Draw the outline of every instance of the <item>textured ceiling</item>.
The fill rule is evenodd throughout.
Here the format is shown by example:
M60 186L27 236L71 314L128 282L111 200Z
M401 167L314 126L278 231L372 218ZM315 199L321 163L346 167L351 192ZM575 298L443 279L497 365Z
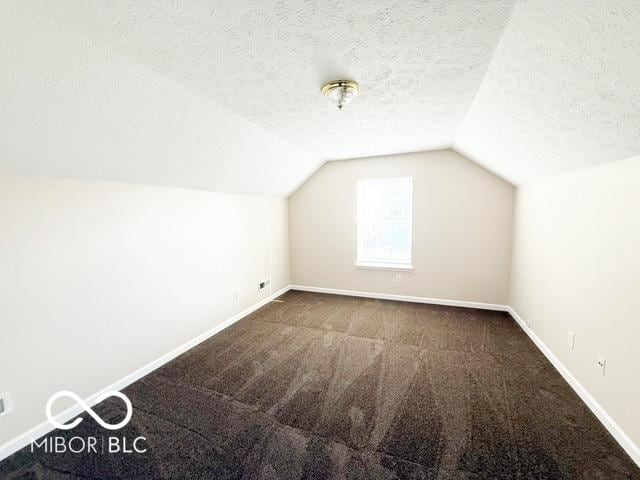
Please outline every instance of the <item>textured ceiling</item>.
M21 0L5 1L0 4L0 172L74 177L243 193L257 193L283 196L293 191L321 162L303 150L175 82L115 52L102 42L96 42L60 26L50 15L43 15L43 8L54 3Z
M634 0L401 0L276 0L158 1L13 0L0 3L0 171L74 176L227 191L287 195L327 160L452 147L516 184L547 174L627 157L640 153L640 3ZM324 81L347 76L361 83L362 93L341 113L321 97L319 90Z
M479 91L454 143L456 149L516 184L526 183L538 177L634 156L640 154L640 2L636 0L537 0L518 2Z
M92 2L63 0L50 5L51 16L88 36L105 42L117 51L215 102L222 104L273 133L303 148L323 160L431 149L450 145L479 86L513 5L513 0L438 0L434 1L382 0L255 0L143 2L120 1ZM341 113L319 95L323 82L340 77L355 78L362 86L362 95Z

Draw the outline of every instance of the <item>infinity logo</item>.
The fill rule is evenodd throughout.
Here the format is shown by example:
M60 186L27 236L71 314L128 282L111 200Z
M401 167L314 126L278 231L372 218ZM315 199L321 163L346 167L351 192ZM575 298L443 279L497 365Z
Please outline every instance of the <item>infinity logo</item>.
M47 403L45 412L48 420L54 427L64 430L69 430L76 427L84 418L76 418L73 422L66 424L59 423L54 417L51 410L54 402L61 397L68 397L72 399L79 405L99 424L104 428L110 430L116 430L125 426L131 420L133 409L131 402L125 394L115 391L109 391L102 394L96 399L96 404L108 398L114 396L123 400L127 409L127 413L124 419L120 422L116 424L110 424L102 420L89 405L85 402L77 395L70 391L60 391L50 397Z

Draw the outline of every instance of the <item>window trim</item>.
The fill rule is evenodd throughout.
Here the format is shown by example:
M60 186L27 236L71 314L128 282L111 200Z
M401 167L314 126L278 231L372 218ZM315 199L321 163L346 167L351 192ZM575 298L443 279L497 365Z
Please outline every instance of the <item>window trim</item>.
M413 176L380 177L366 177L358 178L356 183L355 202L355 244L354 265L357 269L370 270L393 270L409 272L414 270L413 261L413 187ZM359 210L358 206L360 194L360 182L390 180L407 179L409 180L409 226L409 262L370 261L360 260L358 255L359 233Z
M382 263L364 262L360 262L356 261L355 265L357 269L370 270L378 270L413 271L414 268L412 264L396 264Z

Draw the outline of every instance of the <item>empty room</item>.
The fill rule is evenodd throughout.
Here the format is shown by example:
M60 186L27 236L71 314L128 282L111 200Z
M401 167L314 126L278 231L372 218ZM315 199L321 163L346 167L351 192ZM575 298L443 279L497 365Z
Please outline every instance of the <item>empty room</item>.
M5 0L0 3L0 479L95 480L213 479L322 480L640 479L640 3L635 0Z

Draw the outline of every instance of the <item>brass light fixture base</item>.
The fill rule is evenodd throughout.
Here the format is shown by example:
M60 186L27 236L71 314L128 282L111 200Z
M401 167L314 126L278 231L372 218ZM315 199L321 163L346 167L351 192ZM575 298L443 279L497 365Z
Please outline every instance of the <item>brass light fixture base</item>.
M322 87L322 93L336 103L340 110L358 94L360 89L358 83L352 80L335 80L329 82Z

